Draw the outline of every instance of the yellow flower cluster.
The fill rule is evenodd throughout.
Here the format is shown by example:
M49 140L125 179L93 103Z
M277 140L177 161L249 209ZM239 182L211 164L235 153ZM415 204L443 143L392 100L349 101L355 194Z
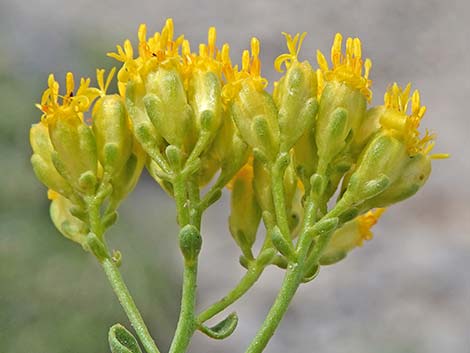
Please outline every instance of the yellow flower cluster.
M232 63L229 44L217 45L217 33L214 27L208 28L207 43L200 43L197 51L192 51L190 42L182 35L176 36L172 19L167 19L161 31L148 36L146 24L139 25L136 47L128 40L107 55L123 63L117 74L119 95L107 94L116 69L105 78L104 70L97 70L97 87L90 87L90 79L81 79L77 91L72 73L67 73L64 96L59 94L59 85L51 73L39 107L42 111L41 128L33 127L31 137L34 152L33 161L37 175L51 190L51 199L65 197L74 205L82 207L91 194L102 192L109 183L115 195L112 212L134 185L145 162L151 174L169 194L175 197L177 179L186 178L203 188L214 176L218 176L209 194L212 203L225 185L233 191L230 230L246 256L250 256L261 217L269 231L280 214L277 202L282 202L288 220L280 222L281 231L294 237L305 213L305 198L313 198L319 216L327 215L329 201L339 187L341 196L332 211L345 225L336 231L327 262L337 259L372 236L370 230L386 207L411 196L421 188L431 172L431 159L446 158L444 154L430 154L436 136L427 132L422 137L418 129L426 109L422 104L418 90L411 93L411 84L402 89L396 82L387 89L382 106L368 108L372 95L371 60L363 58L361 41L357 38L347 38L343 49L343 35L336 33L331 50L331 65L319 50L316 55L318 67L314 68L309 61L299 61L299 55L306 33L284 34L288 51L274 59L274 68L283 75L274 85L273 94L267 92L268 81L261 75L260 40L251 38L250 49L242 52L240 65ZM91 123L84 115L92 106ZM72 213L60 212L70 221Z

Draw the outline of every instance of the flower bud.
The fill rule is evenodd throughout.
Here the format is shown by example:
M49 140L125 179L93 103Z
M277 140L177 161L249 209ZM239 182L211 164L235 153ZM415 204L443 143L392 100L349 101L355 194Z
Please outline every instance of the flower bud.
M132 148L132 136L128 124L127 112L121 97L117 95L107 95L97 101L93 110L92 117L92 126L96 139L98 158L105 171L112 175L119 172L129 158Z
M216 73L209 71L206 72L198 70L193 73L190 82L188 95L190 104L194 112L197 131L201 134L203 130L208 132L212 137L209 141L210 142L219 128L222 120L222 109L221 86L221 82Z
M380 207L386 207L390 205L404 200L414 195L426 182L431 172L431 157L425 154L418 154L409 158L409 159L403 168L398 179L394 182L382 193L371 199L366 202L367 208Z
M82 221L71 214L70 209L75 206L71 201L53 191L49 191L49 197L52 201L50 207L50 216L55 226L60 232L64 236L84 246L88 232L88 226Z
M33 124L30 130L30 142L33 150L33 154L31 158L31 162L35 173L39 180L50 189L54 190L64 196L68 196L72 193L72 189L70 185L57 171L53 164L51 155L53 152L53 147L50 139L47 125L43 123Z
M359 159L356 170L351 176L344 198L362 202L375 196L381 193L388 187L399 177L408 158L406 147L403 142L385 133L379 133L368 144Z
M147 114L161 136L170 144L177 146L181 148L185 147L186 153L190 150L194 143L193 111L188 103L181 75L176 69L159 67L156 71L149 73L146 79L146 94L143 100Z
M332 81L327 83L322 93L319 106L319 110L317 119L315 129L319 160L319 173L324 174L330 164L346 146L350 139L358 130L366 109L367 100L359 90L353 89L346 84L335 81Z
M71 112L59 112L58 117L48 123L49 129L49 133L55 152L52 156L53 163L61 175L66 179L77 189L83 192L93 192L94 187L97 177L97 155L95 138L90 127L85 124L81 119L78 114Z
M303 62L294 61L290 65L284 77L277 83L274 94L274 98L279 110L279 123L281 151L287 151L293 146L306 130L313 127L315 117L318 107L316 99L316 94L317 84L316 75L307 61Z
M145 93L145 85L141 80L137 79L128 82L126 86L126 107L128 112L132 127L133 132L136 138L145 151L151 155L155 149L162 151L165 146L165 142L159 132L150 119L146 112L143 100Z
M250 81L243 83L241 89L231 106L230 112L243 140L253 148L257 148L270 159L275 158L279 149L279 128L277 118L277 109L272 98L267 92L258 90Z

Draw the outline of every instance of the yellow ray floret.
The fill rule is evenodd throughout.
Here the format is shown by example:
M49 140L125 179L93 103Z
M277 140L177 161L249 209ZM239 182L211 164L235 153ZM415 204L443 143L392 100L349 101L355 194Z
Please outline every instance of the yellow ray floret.
M320 70L322 78L326 81L333 81L343 82L354 89L358 89L370 102L373 93L370 89L372 82L369 78L369 75L372 64L368 58L363 61L361 43L359 38L347 38L346 43L346 49L344 55L342 52L342 35L337 32L331 50L331 57L332 67L330 69L326 59L321 51L317 50L317 60Z
M382 214L385 212L386 208L377 208L366 213L358 217L357 219L360 236L357 246L362 246L364 241L372 240L373 236L371 229L378 221Z
M138 56L134 59L134 51L131 43L128 39L124 42L123 46L117 45L117 53L111 52L106 55L124 63L118 75L118 81L125 83L135 75L145 76L150 70L162 64L172 63L177 65L181 63L181 58L179 51L185 37L182 35L174 39L174 27L172 19L167 19L165 24L161 31L156 33L151 37L147 39L147 29L145 24L140 25L138 31Z
M380 120L382 127L390 131L403 137L407 146L410 155L414 155L418 153L423 153L428 154L433 149L435 136L426 131L424 136L420 138L420 133L418 129L426 111L426 107L421 104L420 94L418 90L414 90L410 98L411 86L409 82L404 89L395 82L393 85L389 86L384 96L384 105L386 109L395 113L393 114L387 114ZM436 159L447 158L448 154L435 154L430 157Z
M199 53L191 52L190 42L187 40L182 41L182 54L183 64L181 70L185 79L189 78L192 74L196 70L213 72L221 76L222 70L221 54L216 45L216 27L210 27L208 31L208 40L207 44L203 43L199 44Z
M289 53L285 53L278 56L274 62L275 69L279 72L283 72L282 67L284 63L287 69L288 69L292 62L298 61L298 55L300 51L303 41L307 33L303 32L302 34L298 33L293 37L289 33L282 32L286 39L286 43Z
M222 98L226 104L234 98L241 88L243 83L250 83L259 91L265 89L268 84L267 80L261 76L261 62L259 58L260 48L260 41L254 37L251 40L251 56L249 51L244 49L242 56L242 66L240 71L237 65L233 66L231 61L229 52L230 48L228 44L224 44L222 48L220 59L222 63L222 70L226 80L226 83L223 88L222 93Z
M90 79L81 78L79 88L75 92L75 82L73 73L69 72L66 74L65 91L65 95L59 95L59 84L55 79L53 74L50 74L48 78L48 87L44 92L41 99L41 103L36 105L40 110L44 113L41 120L46 123L56 118L58 113L61 113L61 116L65 117L69 114L78 114L82 118L82 113L88 110L95 98L99 96L100 92L99 90L90 86Z

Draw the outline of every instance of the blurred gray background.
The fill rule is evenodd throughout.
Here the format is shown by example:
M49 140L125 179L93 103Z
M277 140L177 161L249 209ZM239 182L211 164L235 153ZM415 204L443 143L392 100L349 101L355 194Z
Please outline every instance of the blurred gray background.
M126 38L135 39L138 24L145 21L151 31L159 30L167 17L174 17L177 34L183 33L193 42L204 41L208 26L217 25L219 43L230 41L234 55L247 47L251 36L256 35L262 42L263 73L271 80L278 77L271 66L274 58L286 49L281 32L309 32L300 58L313 60L316 47L328 53L335 32L362 38L364 54L373 60L374 102L380 105L385 87L394 80L404 85L410 80L421 92L422 100L429 108L422 125L438 132L436 152L449 152L453 158L434 162L434 171L426 187L415 197L390 209L375 228L376 237L336 266L324 268L317 280L301 288L280 328L268 347L267 352L369 353L470 353L470 221L469 155L470 48L469 1L345 1L236 1L232 0L182 1L2 0L0 6L0 351L6 353L55 353L108 352L106 335L109 326L117 322L129 325L96 262L78 246L61 237L49 221L45 188L34 178L29 162L28 129L41 115L32 105L38 102L49 72L54 72L61 83L66 70L94 78L96 67L110 67L116 63L103 55ZM124 256L122 271L154 335L165 351L176 323L180 294L181 262L176 243L175 211L173 203L146 175L120 211L120 220L108 235L112 246L121 250ZM226 293L244 273L237 262L238 252L227 231L228 199L224 194L222 207L212 207L203 223L204 241L200 273L198 307L202 309ZM283 272L273 269L265 273L255 288L235 308L241 317L237 332L224 342L215 342L197 333L189 351L196 353L242 353L274 300Z

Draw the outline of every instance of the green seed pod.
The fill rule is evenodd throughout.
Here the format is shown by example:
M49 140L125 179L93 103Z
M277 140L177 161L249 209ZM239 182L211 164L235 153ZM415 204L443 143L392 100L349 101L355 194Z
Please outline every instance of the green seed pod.
M92 115L92 126L96 139L98 158L105 171L112 175L120 171L127 161L132 151L132 136L128 124L127 112L121 97L117 95L110 95L100 98L95 104Z
M53 192L49 194L52 201L50 207L50 215L54 225L59 231L63 235L67 238L76 242L83 246L86 241L86 237L89 231L88 226L82 221L71 214L69 210L75 206L71 201L56 193Z
M62 112L57 118L48 123L49 133L53 147L56 153L52 155L52 160L58 171L72 185L80 191L90 192L89 188L83 189L80 184L80 179L85 173L93 175L96 180L98 163L95 139L91 128L84 123L78 115L72 112Z
M191 107L188 103L181 75L177 70L170 68L159 67L156 71L149 73L146 79L146 94L143 100L147 114L159 133L168 143L179 147L183 149L187 152L191 150L195 140L193 114Z
M279 149L279 127L277 119L277 109L271 96L266 92L257 90L251 82L245 82L230 106L230 112L243 140L253 148L257 148L269 157L276 156Z
M72 189L70 185L57 171L53 164L51 155L53 152L53 147L50 139L47 125L43 123L33 124L30 130L30 142L33 150L33 154L31 158L33 169L38 179L49 188L59 193L64 196L68 196L72 194Z
M297 141L307 129L313 128L316 113L318 106L316 99L317 81L315 73L307 61L301 63L294 60L287 70L285 75L276 86L276 90L274 97L276 103L279 109L279 116L280 142L282 151L288 151Z

